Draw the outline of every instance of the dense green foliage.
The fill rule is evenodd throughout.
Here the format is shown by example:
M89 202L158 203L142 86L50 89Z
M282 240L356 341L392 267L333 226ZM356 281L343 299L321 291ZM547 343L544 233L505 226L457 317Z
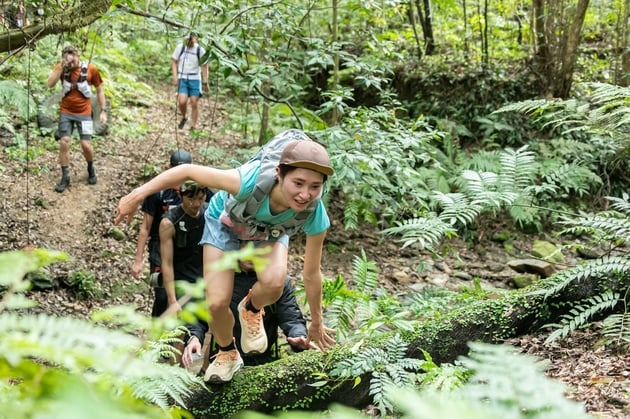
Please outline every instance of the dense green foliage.
M433 25L439 28L434 55L425 55L408 20L408 1L343 1L338 11L338 39L332 39L332 7L316 1L252 2L186 0L177 2L151 1L113 1L111 11L89 27L57 37L49 36L5 58L0 75L0 127L14 139L3 152L11 159L29 163L41 153L55 149L51 131L37 126L37 112L49 96L45 81L64 44L78 44L84 58L95 62L106 79L105 92L116 121L108 135L141 136L152 121L139 120L129 105L159 101L153 88L170 83L170 52L192 27L199 32L211 70L211 99L224 103L231 118L224 130L237 132L250 147L288 127L303 127L328 146L336 172L329 185L329 199L340 200L346 228L359 228L363 222L376 225L405 245L437 252L450 236L472 234L481 216L490 215L528 232L567 227L567 235L590 235L619 247L629 244L627 198L619 198L628 188L628 150L630 135L630 89L610 83L617 67L621 2L598 2L587 14L573 97L566 100L541 97L537 75L528 69L534 50L526 2L492 2L486 18L479 10L471 11L463 23L459 1L434 1ZM88 417L107 411L107 416L175 416L186 413L170 408L201 383L183 370L156 363L171 335L159 342L162 330L175 328L177 324L154 325L127 306L99 314L93 323L28 315L24 274L65 258L61 253L0 253L0 343L1 403L18 416L68 411ZM581 417L584 413L561 396L561 390L534 372L533 361L513 356L504 348L475 346L470 358L455 366L431 366L430 353L422 363L402 358L401 342L392 343L392 352L360 354L337 367L340 377L372 373L371 391L382 412L397 410L412 416L421 412L432 417L520 417L554 416ZM393 330L408 330L417 319L437 317L474 299L486 297L482 291L458 294L432 289L399 301L378 286L378 267L363 254L354 261L353 279L338 277L325 283L326 318L342 340L360 340ZM600 289L597 295L566 309L552 338L564 336L597 316L605 316L605 337L619 344L628 344L628 257L613 255L559 273L547 281L559 288L571 286L582 276L618 275L623 294ZM93 297L100 292L89 272L77 271L69 278L79 297ZM447 380L442 389L453 393L389 395L388 382L414 389ZM208 147L196 151L216 158L216 164L251 154L224 157ZM59 14L74 1L49 2L48 14ZM488 29L493 52L488 57L480 40L484 29ZM159 168L149 165L140 177L153 175ZM611 201L613 209L600 212Z

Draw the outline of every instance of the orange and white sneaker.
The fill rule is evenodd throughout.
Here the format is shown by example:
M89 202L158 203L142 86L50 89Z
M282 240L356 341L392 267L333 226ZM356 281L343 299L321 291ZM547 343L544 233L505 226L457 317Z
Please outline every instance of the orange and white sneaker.
M220 351L215 355L214 360L207 368L203 379L207 383L223 383L231 381L233 376L243 365L243 361L237 349L226 351Z
M262 309L257 313L246 310L246 303L251 299L252 292L250 290L248 294L238 305L238 312L241 329L241 348L244 354L263 354L267 348L267 338L263 323L264 309Z

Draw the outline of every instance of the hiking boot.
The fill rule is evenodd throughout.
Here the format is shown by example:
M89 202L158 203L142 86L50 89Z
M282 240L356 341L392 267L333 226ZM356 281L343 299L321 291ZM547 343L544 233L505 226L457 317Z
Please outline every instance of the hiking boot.
M93 185L97 183L97 177L94 170L90 171L88 169L88 183L91 185Z
M63 176L59 183L56 184L54 190L59 193L63 192L69 185L70 183L70 179Z
M222 383L229 382L233 376L243 365L243 361L237 349L226 351L220 351L215 355L214 360L207 368L203 379L206 383Z
M267 348L267 337L265 331L263 321L264 311L262 308L257 314L246 309L247 302L251 299L251 289L248 295L238 304L238 312L241 329L241 348L245 354L262 354Z
M188 120L186 117L183 117L180 122L178 126L179 129L184 129L185 126Z

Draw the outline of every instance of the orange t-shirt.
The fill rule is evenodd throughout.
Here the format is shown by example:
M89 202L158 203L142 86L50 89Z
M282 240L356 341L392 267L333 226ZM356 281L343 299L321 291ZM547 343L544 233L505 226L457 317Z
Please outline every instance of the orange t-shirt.
M69 93L62 98L60 106L60 112L75 115L91 115L91 100L83 96L81 92L76 88L76 84L80 77L81 68L79 67L70 73L70 81L73 85L73 86ZM87 81L89 85L97 87L101 85L103 81L97 68L92 64L88 64L88 68ZM58 63L54 70L58 70L61 66L61 63ZM60 82L63 82L63 75Z

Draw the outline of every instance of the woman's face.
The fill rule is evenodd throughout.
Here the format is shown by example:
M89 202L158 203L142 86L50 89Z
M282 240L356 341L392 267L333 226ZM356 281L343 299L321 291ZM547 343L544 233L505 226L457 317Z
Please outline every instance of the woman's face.
M319 196L322 190L323 186L324 175L318 172L309 169L297 168L287 173L284 178L279 180L283 196L288 206L296 212L300 212L305 210L311 202Z

